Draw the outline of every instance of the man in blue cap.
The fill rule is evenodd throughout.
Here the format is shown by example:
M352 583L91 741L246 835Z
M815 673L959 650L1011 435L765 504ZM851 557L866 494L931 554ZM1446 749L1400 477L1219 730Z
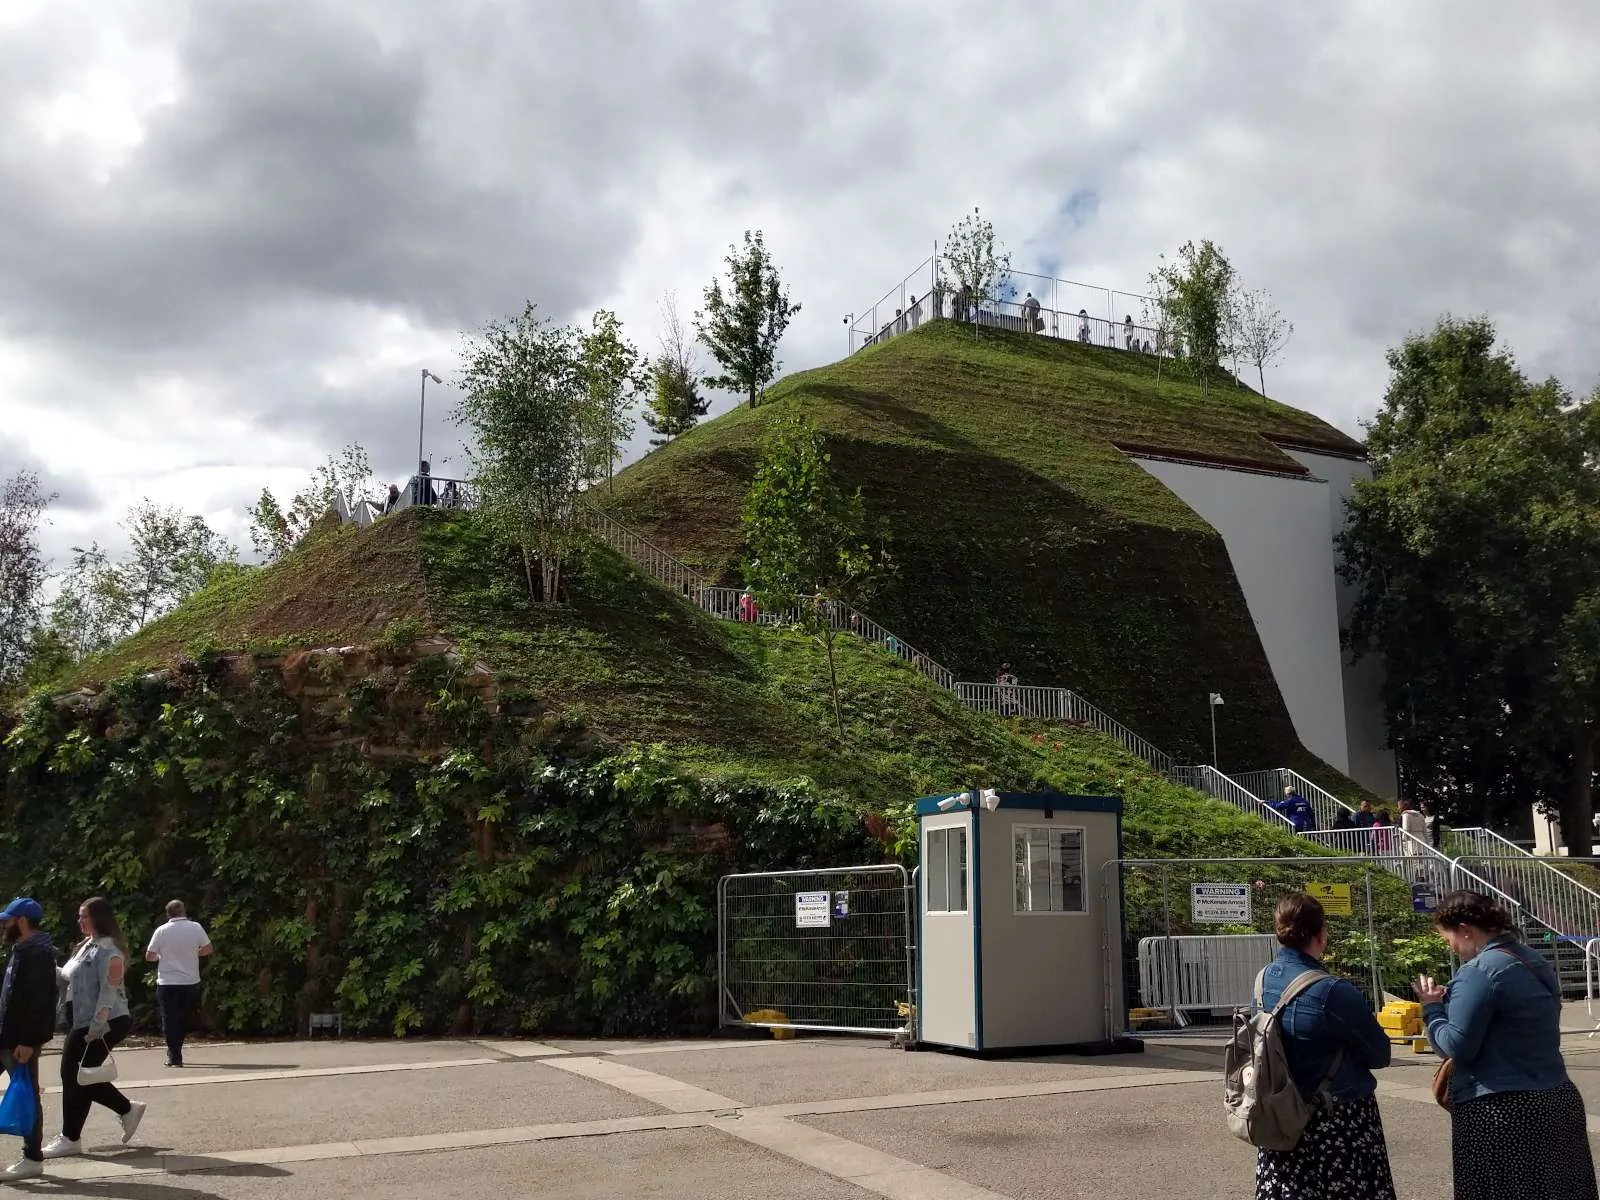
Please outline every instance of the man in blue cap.
M9 1072L13 1065L22 1064L33 1085L37 1112L32 1130L24 1139L23 1156L17 1163L0 1171L0 1180L35 1178L43 1174L42 1138L43 1117L38 1070L40 1051L54 1037L57 988L55 948L48 934L38 928L44 916L41 906L31 898L15 898L0 913L0 929L11 949L0 988L0 1064Z

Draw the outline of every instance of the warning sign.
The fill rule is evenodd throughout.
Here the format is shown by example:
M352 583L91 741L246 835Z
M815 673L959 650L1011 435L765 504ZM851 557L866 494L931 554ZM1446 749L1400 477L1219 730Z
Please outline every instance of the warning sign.
M1327 883L1307 883L1306 893L1319 901L1328 916L1352 916L1351 886L1347 884Z
M1191 889L1191 918L1198 923L1248 924L1251 919L1249 886L1244 884L1192 884Z
M831 924L830 891L796 893L795 898L795 923L797 928L808 928L829 927Z

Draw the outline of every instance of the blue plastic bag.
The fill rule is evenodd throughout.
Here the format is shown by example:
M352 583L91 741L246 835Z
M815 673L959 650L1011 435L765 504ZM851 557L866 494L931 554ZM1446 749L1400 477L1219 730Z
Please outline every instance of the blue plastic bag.
M8 1086L0 1099L0 1133L26 1137L32 1132L38 1114L36 1098L27 1066L15 1062L9 1072Z

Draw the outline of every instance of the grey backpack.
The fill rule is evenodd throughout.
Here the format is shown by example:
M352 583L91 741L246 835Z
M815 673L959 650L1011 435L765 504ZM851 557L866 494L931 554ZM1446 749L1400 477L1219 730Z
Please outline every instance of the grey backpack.
M1235 1012L1233 1036L1225 1052L1225 1105L1229 1129L1235 1136L1255 1146L1269 1150L1286 1151L1295 1149L1315 1111L1314 1103L1305 1099L1292 1079L1280 1032L1280 1015L1288 1004L1314 983L1332 977L1325 971L1307 970L1297 977L1284 991L1272 1011ZM1264 971L1257 976L1254 993L1257 1009L1263 1009ZM1336 1067L1343 1051L1330 1067L1329 1076Z

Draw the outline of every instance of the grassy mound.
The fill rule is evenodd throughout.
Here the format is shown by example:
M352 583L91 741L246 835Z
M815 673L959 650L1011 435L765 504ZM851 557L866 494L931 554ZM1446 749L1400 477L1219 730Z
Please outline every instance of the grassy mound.
M1200 388L1168 371L1158 380L1154 359L1120 351L938 322L830 366L791 376L773 388L762 408L736 410L655 451L617 476L615 488L592 497L603 507L713 577L730 580L741 547L738 514L765 427L779 413L800 409L824 431L837 469L862 487L870 510L887 523L898 571L872 606L873 615L968 679L989 679L1008 660L1027 683L1072 687L1179 757L1210 757L1206 691L1219 689L1229 700L1218 721L1226 768L1315 764L1299 746L1219 535L1122 451L1136 449L1299 472L1273 440L1350 452L1359 445L1321 420L1238 387Z

